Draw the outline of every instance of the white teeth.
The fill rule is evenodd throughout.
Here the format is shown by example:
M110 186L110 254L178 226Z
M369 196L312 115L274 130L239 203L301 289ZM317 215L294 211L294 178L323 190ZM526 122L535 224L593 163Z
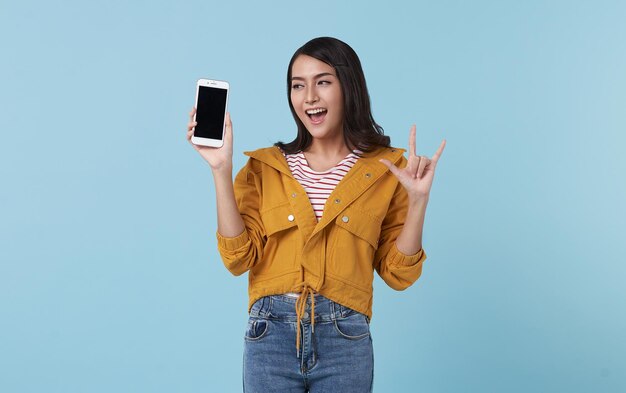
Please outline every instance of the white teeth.
M327 111L325 110L327 109L319 108L315 108L317 109L307 110L306 113L310 115L319 113Z

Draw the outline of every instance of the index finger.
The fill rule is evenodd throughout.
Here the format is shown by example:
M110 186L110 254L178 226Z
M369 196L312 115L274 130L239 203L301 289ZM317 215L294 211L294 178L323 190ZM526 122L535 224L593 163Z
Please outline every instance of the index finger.
M415 156L416 154L416 126L417 125L413 124L410 131L409 150L409 155L411 155Z

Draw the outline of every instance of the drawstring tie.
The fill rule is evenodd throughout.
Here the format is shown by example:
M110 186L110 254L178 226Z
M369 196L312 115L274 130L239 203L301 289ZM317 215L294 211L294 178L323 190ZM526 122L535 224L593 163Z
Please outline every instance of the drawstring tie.
M304 280L294 286L292 289L292 292L297 292L302 289L302 291L296 302L295 306L297 318L296 325L297 332L296 343L297 356L299 359L299 355L301 332L301 328L300 323L303 315L305 311L306 305L307 296L311 296L311 324L312 334L314 334L315 314L315 292Z

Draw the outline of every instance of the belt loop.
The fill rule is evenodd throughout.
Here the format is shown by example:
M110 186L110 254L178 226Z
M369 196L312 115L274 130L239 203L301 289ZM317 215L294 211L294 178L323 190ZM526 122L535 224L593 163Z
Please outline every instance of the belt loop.
M263 301L261 306L260 313L262 317L267 317L269 316L272 302L272 297L273 296L269 295L263 297Z
M272 315L271 314L273 307L273 296L270 296L269 298L269 302L266 316L268 317Z
M259 302L258 310L255 312L255 316L258 317L264 317L265 315L265 309L266 297L264 296L258 300Z
M249 315L253 317L258 317L259 313L259 310L256 310L254 306L256 306L254 305L262 299L259 299L253 303L250 309Z
M330 303L331 316L331 320L334 321L336 320L335 309L335 302L331 300Z

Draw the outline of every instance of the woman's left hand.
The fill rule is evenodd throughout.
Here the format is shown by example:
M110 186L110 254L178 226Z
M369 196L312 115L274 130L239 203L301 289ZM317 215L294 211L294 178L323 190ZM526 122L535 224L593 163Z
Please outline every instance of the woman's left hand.
M444 139L435 153L431 158L416 155L416 126L412 125L410 133L408 162L405 168L399 168L388 160L384 159L379 160L388 167L391 172L395 175L406 190L410 200L428 199L431 188L437 163L446 145L446 140Z

